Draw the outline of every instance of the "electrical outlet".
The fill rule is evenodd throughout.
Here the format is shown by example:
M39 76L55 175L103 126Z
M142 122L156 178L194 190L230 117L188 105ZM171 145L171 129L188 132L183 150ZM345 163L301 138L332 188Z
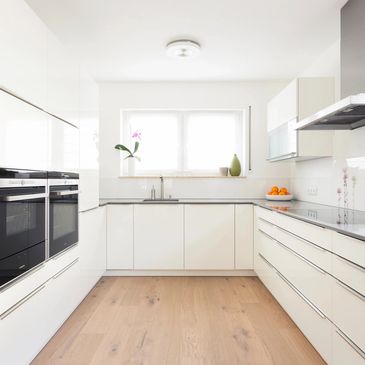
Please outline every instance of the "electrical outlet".
M315 186L311 186L309 187L308 187L307 191L308 195L313 196L317 196L318 194L318 188Z

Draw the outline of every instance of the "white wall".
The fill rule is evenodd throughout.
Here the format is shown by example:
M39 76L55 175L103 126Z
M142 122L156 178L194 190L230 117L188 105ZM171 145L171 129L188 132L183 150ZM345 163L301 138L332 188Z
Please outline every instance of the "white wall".
M339 205L344 206L344 192L343 169L347 167L348 181L348 207L361 210L365 210L365 201L364 197L365 187L365 127L352 131L335 131L334 140L334 154L332 158L328 158L302 162L297 163L293 165L291 183L292 187L297 199L331 205ZM327 49L305 70L299 75L304 77L327 76L331 76L336 78L336 98L340 100L340 42L339 40ZM317 188L317 195L311 195L307 189ZM339 203L337 191L338 187L342 191ZM352 178L356 179L355 186Z
M271 184L284 185L288 186L290 174L290 163L266 163L267 149L266 120L266 103L284 87L287 82L258 82L158 82L104 83L100 84L100 179L100 198L143 198L148 196L152 183L158 188L158 179L120 178L120 154L114 150L114 145L120 142L120 110L125 109L165 108L170 109L244 109L252 104L252 172L248 173L247 179L185 178L168 178L166 185L166 194L171 194L175 197L186 198L229 198L262 197Z

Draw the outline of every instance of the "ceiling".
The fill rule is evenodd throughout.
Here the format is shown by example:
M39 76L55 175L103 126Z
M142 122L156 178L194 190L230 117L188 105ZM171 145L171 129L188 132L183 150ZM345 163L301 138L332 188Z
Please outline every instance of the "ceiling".
M280 79L293 78L324 50L339 38L339 9L347 0L162 0L25 0L29 4L55 34L80 57L84 65L98 81L193 80L229 80ZM179 38L188 38L198 41L202 47L202 54L196 59L172 59L166 56L165 45L170 41Z

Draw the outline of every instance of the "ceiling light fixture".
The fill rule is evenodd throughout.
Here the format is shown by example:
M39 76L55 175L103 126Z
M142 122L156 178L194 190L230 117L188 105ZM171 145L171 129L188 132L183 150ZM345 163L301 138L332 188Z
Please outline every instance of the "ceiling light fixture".
M167 55L171 57L179 58L183 59L195 57L200 54L201 47L199 43L189 40L177 40L171 42L167 44L166 49Z

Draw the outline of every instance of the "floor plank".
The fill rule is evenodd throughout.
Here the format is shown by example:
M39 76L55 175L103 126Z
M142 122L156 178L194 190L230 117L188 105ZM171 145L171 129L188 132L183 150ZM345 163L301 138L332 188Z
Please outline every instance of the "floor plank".
M64 365L165 364L207 364L290 365L294 364L309 365L325 364L319 355L257 277L104 277L100 281L41 352L33 361L32 365Z

